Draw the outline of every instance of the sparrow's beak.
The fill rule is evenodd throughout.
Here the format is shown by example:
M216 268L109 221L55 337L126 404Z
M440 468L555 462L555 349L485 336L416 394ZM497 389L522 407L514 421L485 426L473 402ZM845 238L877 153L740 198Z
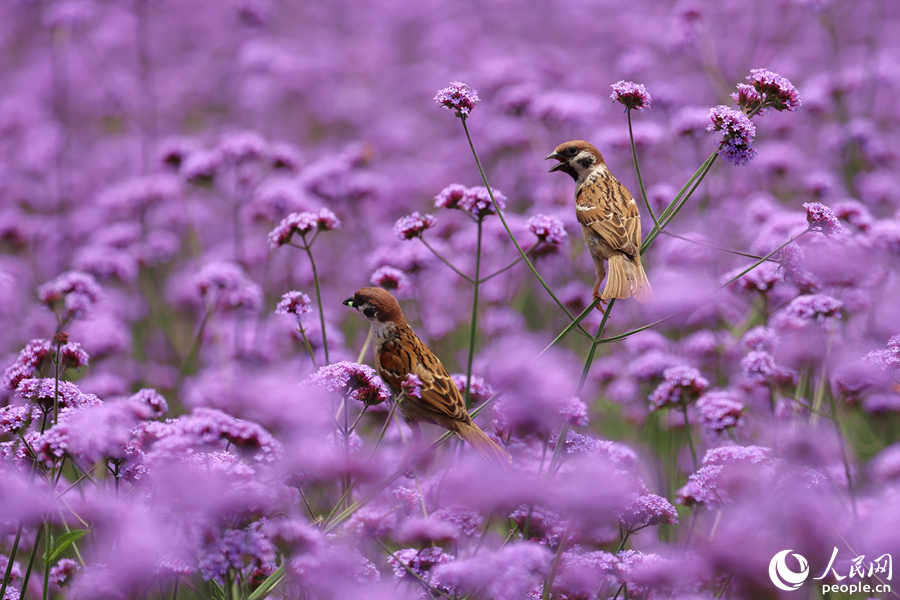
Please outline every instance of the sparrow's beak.
M562 155L558 153L554 152L546 157L545 160L554 159L561 161L552 167L548 172L553 172L557 171L561 169L567 165L567 159Z
M348 306L352 308L354 308L353 301L353 297L350 297L343 301L342 304Z

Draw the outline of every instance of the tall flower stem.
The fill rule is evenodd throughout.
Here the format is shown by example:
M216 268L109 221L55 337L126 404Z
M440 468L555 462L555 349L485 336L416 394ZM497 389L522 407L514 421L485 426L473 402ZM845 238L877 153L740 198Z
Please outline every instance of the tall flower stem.
M475 273L473 284L473 302L472 313L469 336L469 344L466 369L466 386L464 399L467 409L470 405L471 391L471 378L477 328L478 300L479 294L481 259L483 228L483 221L480 217L477 221L477 243Z
M633 161L640 190L646 207L657 229L662 230L661 226L650 205L641 173L636 151L636 145L635 145L632 125L631 108L628 108L626 111Z
M503 214L501 209L495 200L494 195L474 146L472 138L467 126L465 117L461 117L462 124L475 161L483 182L491 199L497 214L504 228L523 260L541 285L547 292L561 310L573 321L574 317L571 313L553 292L538 272L514 236ZM579 331L589 338L592 336L579 324L575 324Z
M321 288L316 265L311 249L312 239L308 244L304 235L303 235L304 244L301 248L305 251L309 259L314 279L316 293L316 297L319 313L323 347L325 356L325 363L330 364L329 352L327 340L326 328L321 295Z
M5 593L8 585L11 579L11 575L18 549L24 527L24 521L20 521L18 525L11 552L9 554L7 567L1 584L0 585L0 599L5 598Z

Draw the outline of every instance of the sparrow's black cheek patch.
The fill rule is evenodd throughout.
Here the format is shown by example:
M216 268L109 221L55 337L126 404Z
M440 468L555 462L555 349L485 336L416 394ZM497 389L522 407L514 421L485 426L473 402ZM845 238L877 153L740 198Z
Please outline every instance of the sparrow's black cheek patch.
M594 162L594 161L593 157L586 157L584 158L579 160L578 162L581 166L581 167L586 169L587 168L591 166Z
M369 306L365 308L364 307L363 313L365 317L370 318L374 317L376 311L373 307Z

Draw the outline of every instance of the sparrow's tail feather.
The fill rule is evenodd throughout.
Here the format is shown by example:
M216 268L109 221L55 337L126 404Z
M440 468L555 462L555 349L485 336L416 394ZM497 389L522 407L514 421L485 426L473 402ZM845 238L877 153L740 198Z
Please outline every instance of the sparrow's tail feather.
M456 434L471 445L477 453L490 463L495 466L504 468L509 466L512 460L509 453L492 440L479 428L473 422L467 426L464 425L458 428Z
M652 298L652 289L640 261L640 257L636 257L633 261L628 259L624 254L613 254L609 259L609 271L606 286L602 295L604 299L616 298L621 299L629 298L633 295L637 301L642 303Z

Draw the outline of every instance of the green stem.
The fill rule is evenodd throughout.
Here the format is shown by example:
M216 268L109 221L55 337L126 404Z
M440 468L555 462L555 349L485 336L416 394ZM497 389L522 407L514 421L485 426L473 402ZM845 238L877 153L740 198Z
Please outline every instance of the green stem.
M44 520L44 530L46 535L45 542L45 553L49 558L52 547L52 531L48 520ZM49 582L50 566L45 564L43 583L42 600L47 600L49 592Z
M469 336L469 343L466 370L466 386L464 398L466 408L470 406L471 392L471 379L477 329L477 315L479 291L483 229L483 219L477 220L477 239L476 260L474 284L472 313Z
M37 530L34 543L27 568L23 580L20 591L20 598L27 598L26 593L31 574L35 563L40 540L42 532L43 523ZM0 599L4 598L2 589L0 591Z
M298 324L298 330L301 334L304 344L313 364L314 370L318 370L317 362L315 357L314 352L309 342L308 338L302 325Z
M667 236L681 240L693 244L702 246L724 252L755 259L760 259L761 257L751 254L718 246L683 236L664 230L661 232Z
M626 111L630 141L634 164L640 190L646 207L657 229L662 229L659 222L652 209L644 185L636 152L636 147L633 134L631 114L631 110L629 107Z
M325 356L325 363L330 364L329 352L327 340L326 328L321 295L321 288L317 272L316 264L310 246L314 240L311 240L309 244L306 243L305 235L303 235L304 244L303 248L306 252L310 262L314 279L316 293L316 297L319 313L323 347Z
M489 183L479 158L475 149L474 144L467 126L465 117L461 117L462 124L475 161L483 182L490 196L498 217L507 233L523 260L541 285L554 301L557 305L570 319L575 319L571 313L553 292L538 272L533 264L528 258L513 234L501 210L494 197L492 188ZM589 338L592 336L578 324L579 331Z
M569 536L568 528L566 528L558 547L543 587L542 600L549 600L552 589L552 586L558 571L560 562Z
M8 558L8 564L0 588L0 600L4 599L6 590L11 579L11 574L14 564L24 526L24 521L20 521L16 533L13 546Z
M474 280L463 273L456 267L435 250L432 246L425 241L423 237L420 236L418 239L441 261L458 275L469 283L474 284L476 280Z
M684 415L685 423L685 430L691 453L693 466L695 473L699 468L696 450L692 437L691 428L688 415L688 410L687 401L682 391L681 398L681 407Z

